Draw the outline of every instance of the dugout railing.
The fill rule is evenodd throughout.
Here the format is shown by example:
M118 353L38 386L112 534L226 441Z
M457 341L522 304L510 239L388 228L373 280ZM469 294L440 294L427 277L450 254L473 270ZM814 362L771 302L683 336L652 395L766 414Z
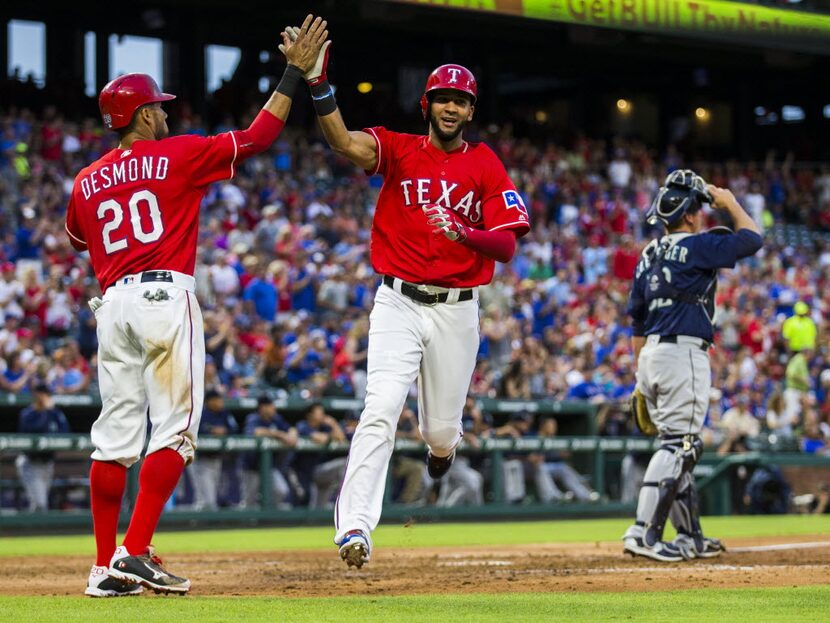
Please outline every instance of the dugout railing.
M606 499L593 503L540 503L506 504L503 497L502 465L505 455L552 451L566 451L589 460L592 466L588 478L595 491L606 491L607 466L618 464L622 456L629 452L650 452L655 446L653 440L642 438L615 438L591 436L571 436L550 438L482 439L480 448L463 447L465 453L487 455L489 497L485 505L448 507L399 505L391 501L392 486L387 486L384 521L455 519L593 517L604 516L630 516L634 511L634 505ZM695 472L700 490L704 514L728 514L732 512L733 495L731 473L739 466L768 465L794 465L830 468L830 458L791 452L756 452L720 457L711 452L703 457ZM79 434L46 436L6 434L0 436L0 497L11 488L19 491L22 485L10 476L9 467L15 456L22 452L52 452L59 461L74 461L81 471L68 478L58 478L52 487L74 487L82 492L87 484L83 478L92 448L88 435ZM172 507L163 517L163 524L181 526L326 523L331 520L331 510L302 508L283 510L274 508L270 485L261 490L262 503L259 509L197 511ZM31 513L7 508L0 510L0 531L7 534L48 529L71 529L91 526L88 508ZM228 437L202 437L199 449L225 453L256 452L259 457L260 482L267 484L275 453L287 451L280 443L268 438L232 436ZM301 439L292 451L301 453L318 452L346 454L349 443L334 443L323 446ZM408 440L397 440L395 452L423 456L424 445ZM137 487L137 465L129 471L127 505L131 507Z

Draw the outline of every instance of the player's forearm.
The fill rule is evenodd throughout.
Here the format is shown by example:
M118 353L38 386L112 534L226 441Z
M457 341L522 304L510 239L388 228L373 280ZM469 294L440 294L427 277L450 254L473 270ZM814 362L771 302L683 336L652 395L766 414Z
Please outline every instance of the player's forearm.
M334 152L345 157L365 170L375 170L377 163L377 154L374 139L363 132L351 132L347 128L338 108L331 113L323 116L318 116L320 126L327 141Z
M275 90L271 95L262 110L269 113L284 123L287 119L293 101L293 97L279 92Z
M504 263L510 262L515 252L516 244L516 236L510 231L486 231L467 228L467 234L465 239L461 243L465 246L490 259Z
M349 144L351 140L346 126L338 107L332 114L317 117L321 128L326 139L333 151L348 156Z

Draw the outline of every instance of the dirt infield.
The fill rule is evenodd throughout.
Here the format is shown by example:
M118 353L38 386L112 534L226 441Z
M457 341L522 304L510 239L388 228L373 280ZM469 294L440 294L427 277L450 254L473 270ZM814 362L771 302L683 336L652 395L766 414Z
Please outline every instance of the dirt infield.
M336 550L314 551L173 555L167 560L170 570L193 580L193 595L313 597L364 595L578 591L635 591L703 588L777 587L827 584L830 580L830 539L825 535L732 540L727 544L732 550L718 558L678 564L666 564L622 555L620 542L609 543L415 549L377 549L372 561L361 570L349 569L338 559ZM0 595L81 595L91 560L76 557L27 558L0 558ZM767 545L783 547L759 550Z

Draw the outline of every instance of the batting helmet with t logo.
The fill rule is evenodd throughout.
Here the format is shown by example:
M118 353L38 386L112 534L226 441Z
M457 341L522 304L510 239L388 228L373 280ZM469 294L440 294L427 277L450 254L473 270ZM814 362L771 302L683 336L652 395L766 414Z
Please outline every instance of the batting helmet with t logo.
M155 80L147 74L134 73L120 76L108 83L102 90L99 96L99 107L104 125L108 128L114 130L122 128L129 125L136 110L142 106L147 104L167 101L175 99L174 95L161 92Z
M428 77L424 93L420 101L423 114L426 119L429 106L429 93L441 89L447 89L459 91L465 93L471 97L471 104L475 104L477 97L477 82L471 71L461 65L453 64L445 64L436 68Z

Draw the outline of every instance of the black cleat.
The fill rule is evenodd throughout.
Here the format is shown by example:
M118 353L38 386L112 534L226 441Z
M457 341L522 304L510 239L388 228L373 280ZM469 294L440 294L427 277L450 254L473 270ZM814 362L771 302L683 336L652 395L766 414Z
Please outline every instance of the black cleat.
M139 584L158 593L175 593L184 594L190 590L191 582L187 579L172 575L163 568L161 559L156 554L151 546L145 554L132 556L122 547L118 547L110 564L109 577L131 584Z
M447 457L437 457L428 451L427 462L428 473L430 477L437 480L444 476L450 468L455 458L455 450Z

